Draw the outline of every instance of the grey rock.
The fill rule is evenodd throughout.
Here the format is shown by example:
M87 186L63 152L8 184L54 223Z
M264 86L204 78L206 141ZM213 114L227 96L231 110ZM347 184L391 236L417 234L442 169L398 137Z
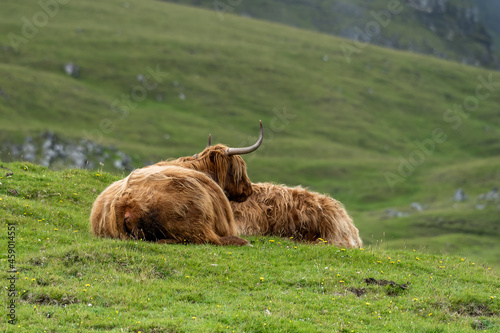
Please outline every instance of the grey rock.
M10 150L12 155L18 157L16 156L21 156L23 147L23 145L13 144L10 146Z
M77 78L80 76L80 67L73 63L67 63L64 65L64 69L67 75Z
M31 162L33 162L35 161L36 153L36 149L35 145L31 143L31 139L30 142L23 145L22 153L24 160Z
M459 188L455 193L454 196L454 201L458 202L462 202L467 200L467 195L465 193L463 189Z
M411 208L412 208L417 211L420 212L424 211L423 210L423 208L421 204L419 203L411 203Z
M477 198L477 202L478 201L497 202L499 199L499 194L497 186L496 188L495 186L492 190L486 193L484 193L480 194Z
M391 209L387 209L386 211L386 215L390 218L400 217L404 217L409 216L409 214L405 212L401 212L396 210Z
M495 186L492 190L487 193L486 192L485 199L488 201L498 201L499 199L499 195L497 186L496 188Z
M121 160L115 160L114 163L113 163L116 168L121 170L122 168L123 170L123 164Z

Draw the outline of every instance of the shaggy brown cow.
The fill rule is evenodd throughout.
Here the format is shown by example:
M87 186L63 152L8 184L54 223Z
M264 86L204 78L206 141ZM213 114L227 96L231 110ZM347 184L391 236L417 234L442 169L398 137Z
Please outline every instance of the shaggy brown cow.
M327 243L342 247L362 247L362 241L359 236L359 231L354 225L352 220L341 203L333 198L298 187L293 188L267 183L251 183L252 191L245 202L241 202L228 195L240 235L271 235L283 237L292 237L297 240L306 241L313 241L322 240ZM229 170L213 165L213 159L204 158L202 163L196 164L195 169L210 174L213 178L214 170ZM203 152L199 154L200 158L208 156L215 150L223 150L228 148L222 145L210 147L210 137L209 143ZM245 164L241 159L241 163L231 165L233 173L246 175ZM187 157L179 159L184 161L194 159ZM195 165L183 164L184 167L190 168ZM262 124L260 141L262 141Z
M282 237L292 237L296 240L310 242L322 241L341 247L353 248L362 246L362 242L359 236L359 231L354 225L352 220L340 202L328 196L313 192L300 187L291 188L286 186L267 183L253 183L253 194L243 203L231 202L232 207L239 234L248 236L253 235L270 235Z
M150 212L156 211L161 208L154 205L162 203L153 200L149 193L153 190L153 185L148 185L146 179L151 180L164 177L158 174L158 170L162 170L166 167L187 168L185 172L192 172L200 178L200 173L192 170L202 170L205 178L210 180L208 191L215 185L220 193L224 193L229 199L237 201L244 201L252 192L251 183L246 173L246 166L242 158L237 155L249 153L259 148L263 138L263 127L260 123L260 138L254 145L244 148L231 148L221 145L212 147L208 146L203 152L192 157L184 157L176 160L164 161L135 171L128 177L114 183L104 190L94 203L91 215L91 228L93 233L98 236L129 239L131 237L170 242L185 239L196 243L205 237L207 242L226 244L247 242L235 236L236 232L231 232L232 236L225 236L226 231L218 236L226 237L218 242L212 236L202 233L203 237L198 239L188 235L185 230L175 236L175 228L166 236L174 238L165 238L163 229L158 229L157 217L141 215L139 219L131 211L125 216L123 211L117 211L117 204L123 205L122 197L129 192L134 195L134 202L138 202L142 199L139 193L145 192L145 205L139 206ZM213 225L218 217L221 221L221 225L230 224L234 229L234 221L233 216L225 211L224 216L210 215ZM226 208L231 206L225 196L219 199L219 204ZM177 199L172 188L168 187L168 193L173 199ZM154 192L159 195L158 184L154 183ZM189 204L196 209L197 206L188 200L185 205ZM192 190L192 198L199 198ZM130 190L130 184L134 185L134 191ZM164 214L168 214L168 209L164 208ZM191 231L199 233L199 228ZM210 204L215 205L213 199ZM163 199L168 200L164 195ZM210 176L212 180L206 176Z
M204 173L175 166L152 166L133 171L128 177L114 183L102 192L95 202L91 214L91 228L94 235L104 237L127 239L139 239L169 243L179 243L186 242L198 244L205 243L210 243L218 245L249 245L248 241L236 236L237 232L230 205L221 188Z

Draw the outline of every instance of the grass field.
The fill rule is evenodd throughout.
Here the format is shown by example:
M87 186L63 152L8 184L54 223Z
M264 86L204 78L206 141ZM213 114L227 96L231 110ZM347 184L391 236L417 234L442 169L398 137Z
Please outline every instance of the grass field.
M256 0L251 1L173 0L163 0L169 2L191 5L216 11L219 19L223 21L228 13L254 18L334 35L367 40L374 44L401 50L412 50L417 53L428 54L456 62L465 62L472 64L479 61L482 66L499 69L488 48L497 46L498 32L497 20L498 5L493 1L450 0L445 2L422 2L377 0L365 1L361 0L339 1L305 0L283 1ZM477 20L466 14L468 12L479 16Z
M482 210L477 209L476 197L500 184L500 120L498 108L500 97L498 73L422 56L368 45L347 62L339 44L351 42L330 36L226 14L222 22L214 12L155 1L111 1L91 1L62 3L45 24L33 24L42 10L37 1L5 2L0 5L0 89L0 142L20 140L48 129L70 139L89 138L106 145L113 145L132 156L137 166L149 161L194 154L205 146L208 133L212 133L214 141L236 146L252 143L258 132L258 120L262 118L265 128L265 141L259 151L246 158L251 180L309 186L313 190L330 194L345 204L367 245L380 245L384 249L423 250L442 255L450 253L488 262L494 270L500 266L498 203L491 203ZM65 74L62 67L71 61L80 66L80 77L76 79ZM454 203L451 199L457 188L463 188L470 199L463 203ZM386 209L406 211L411 215L401 218L388 218ZM415 201L426 207L423 212L412 211L409 205ZM80 209L87 213L92 201L90 196ZM29 34L29 21L37 29ZM147 78L146 82L137 80L139 73ZM66 219L72 222L76 217L68 213ZM61 195L71 196L73 192L65 190Z
M61 332L103 331L118 332L450 332L473 332L479 329L494 332L500 328L500 285L498 275L492 268L465 257L426 254L417 249L387 250L381 245L352 250L323 245L310 245L293 242L287 239L255 237L249 238L254 247L220 247L208 245L164 245L152 243L95 238L90 234L88 220L91 205L97 193L120 177L96 171L64 170L55 172L43 167L27 163L3 164L13 175L0 179L0 218L3 222L2 242L4 249L13 243L11 257L2 254L2 286L9 290L15 284L15 298L2 293L3 304L15 299L16 325L6 325L9 308L2 306L2 331ZM14 280L7 280L12 269L18 270ZM13 195L8 189L16 189L18 193Z

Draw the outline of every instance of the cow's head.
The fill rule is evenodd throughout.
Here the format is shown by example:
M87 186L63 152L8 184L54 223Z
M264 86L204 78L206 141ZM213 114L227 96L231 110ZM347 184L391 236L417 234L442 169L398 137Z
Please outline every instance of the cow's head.
M210 137L208 146L200 153L192 157L198 163L193 163L193 167L200 171L207 173L214 179L224 191L229 200L233 201L242 202L246 200L252 193L252 184L246 172L246 162L238 155L248 154L258 149L262 142L263 138L263 129L262 122L260 122L260 136L256 143L251 146L242 148L230 148L221 144L210 146Z

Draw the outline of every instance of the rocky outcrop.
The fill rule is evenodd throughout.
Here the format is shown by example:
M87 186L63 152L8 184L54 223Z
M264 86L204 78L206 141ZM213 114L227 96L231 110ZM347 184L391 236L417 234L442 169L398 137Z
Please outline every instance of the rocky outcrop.
M407 0L407 5L414 10L417 18L420 23L445 42L445 47L438 47L430 44L418 46L416 52L426 53L430 53L442 58L458 60L465 64L498 68L498 62L495 56L493 48L493 37L487 30L481 21L479 8L472 1L464 1L460 2L445 0Z
M440 13L442 14L446 12L448 0L408 0L407 2L408 6L409 6L417 10L428 13Z
M91 169L95 167L104 167L109 170L133 170L131 157L126 154L113 147L100 145L84 139L76 142L71 140L63 139L49 131L33 137L29 136L25 138L25 142L21 144L13 143L6 143L1 146L1 159L6 161L13 160L23 160L54 168L72 168Z

